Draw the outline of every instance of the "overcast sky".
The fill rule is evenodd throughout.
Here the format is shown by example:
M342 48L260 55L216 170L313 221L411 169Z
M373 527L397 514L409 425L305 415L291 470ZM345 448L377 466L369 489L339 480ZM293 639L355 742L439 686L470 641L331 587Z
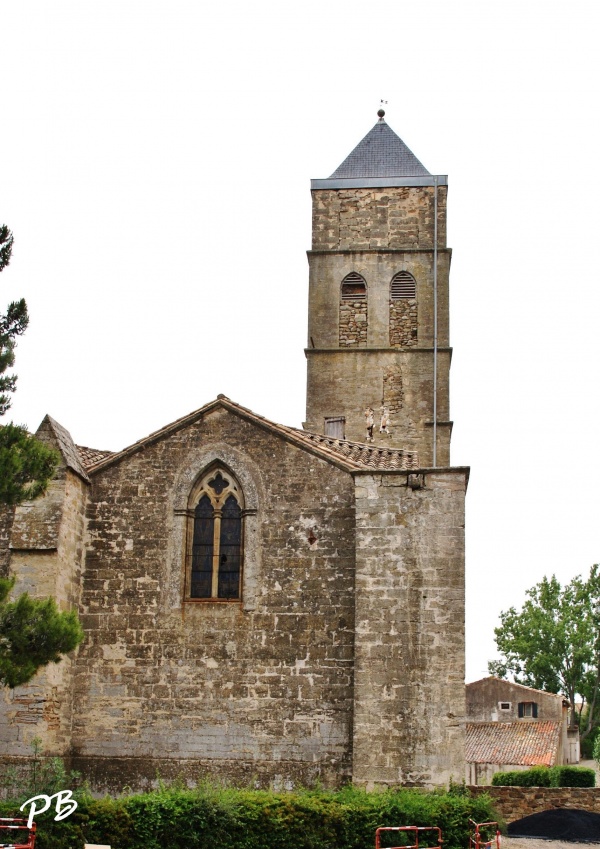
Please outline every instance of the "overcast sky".
M65 426L80 445L117 450L222 394L276 421L299 427L304 417L307 262L311 222L309 179L327 177L375 123L380 99L388 100L386 120L432 173L449 175L448 243L452 247L451 300L453 465L471 465L467 513L467 680L482 677L495 651L493 632L500 611L523 603L525 590L552 572L565 582L599 560L598 233L600 221L598 3L521 0L400 0L221 3L139 0L0 0L2 105L0 219L15 232L14 260L1 276L0 304L25 296L32 322L17 351L18 388L11 417L35 430L47 412Z

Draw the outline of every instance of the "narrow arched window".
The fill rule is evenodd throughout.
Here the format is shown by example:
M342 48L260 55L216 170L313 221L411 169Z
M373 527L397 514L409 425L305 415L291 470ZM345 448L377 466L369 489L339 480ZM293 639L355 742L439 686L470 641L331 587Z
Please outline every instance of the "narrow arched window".
M418 337L418 319L416 282L414 277L408 271L400 271L392 278L390 286L390 322L389 326L390 346L395 347L413 347L417 345Z
M396 301L404 299L416 298L416 282L413 276L409 273L405 271L400 271L392 278L391 285L391 291L390 296L392 301Z
M214 468L206 473L195 486L190 498L192 510L188 513L191 520L188 548L187 595L190 600L237 600L241 598L241 586L243 543L243 498L241 487L227 469Z
M339 347L366 347L367 341L368 310L367 287L365 279L356 272L351 272L342 280L340 293L339 328Z

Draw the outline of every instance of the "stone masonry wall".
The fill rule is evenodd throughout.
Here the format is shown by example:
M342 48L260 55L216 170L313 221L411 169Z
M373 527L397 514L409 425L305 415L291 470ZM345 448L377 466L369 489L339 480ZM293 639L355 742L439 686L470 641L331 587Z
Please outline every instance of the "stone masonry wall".
M307 352L307 414L306 429L322 433L324 416L345 415L345 435L349 441L365 441L365 409L370 407L376 412L375 443L388 446L418 451L420 466L427 467L431 464L432 446L431 410L432 388L431 351L382 350L374 356L369 349L352 348L344 350ZM438 394L438 417L441 422L449 419L447 387L450 363L450 350L439 350L438 363L438 379L440 387L445 389ZM438 465L445 466L450 464L450 428L438 427ZM395 401L390 426L391 436L379 433L378 418L383 398L384 402ZM402 375L402 400L400 406L400 391L394 375Z
M88 515L89 544L86 559L82 603L87 638L78 655L73 728L74 762L114 790L128 783L136 786L173 770L173 763L186 763L178 770L192 781L209 774L287 786L319 780L334 786L349 776L351 768L352 684L354 625L354 538L353 487L351 476L226 410L215 410L202 419L93 476ZM190 491L194 480L214 458L221 459L249 492L250 485L258 493L256 518L263 563L252 562L244 578L244 591L252 603L183 602L183 529L175 509L182 480Z
M396 248L428 249L433 246L434 187L394 187L390 188L379 188L320 190L313 191L313 250L362 250L372 248ZM446 243L446 202L447 188L442 186L438 188L438 246L443 247Z
M367 785L423 784L446 785L451 777L460 781L464 773L464 499L466 483L464 469L421 475L356 474L356 528L357 542L354 749L354 781Z
M388 411L391 418L390 427L395 426L394 418L402 409L404 397L404 393L401 368L397 365L393 365L386 368L383 375L383 405Z
M417 304L416 299L411 298L396 300L390 300L390 305L389 342L391 347L415 347L418 343L418 325Z
M81 574L84 505L86 484L76 475L63 467L57 474L44 498L17 508L11 539L10 573L17 576L14 594L29 592L33 597L53 597L61 610L78 609ZM3 755L29 757L31 740L37 736L43 738L45 747L55 755L69 754L71 742L72 698L75 653L63 658L59 664L50 664L38 672L29 684L11 690L4 688L0 695L0 737Z
M600 788L557 788L474 786L468 787L472 795L486 794L491 797L498 815L508 823L518 820L530 815L554 808L571 808L600 813Z
M359 302L341 302L339 314L339 343L340 347L366 347L367 341L368 313L366 301Z

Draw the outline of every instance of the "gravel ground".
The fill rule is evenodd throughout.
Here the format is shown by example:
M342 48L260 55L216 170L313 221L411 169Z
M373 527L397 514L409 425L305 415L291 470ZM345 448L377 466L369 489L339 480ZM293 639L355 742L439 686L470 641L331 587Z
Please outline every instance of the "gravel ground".
M600 843L578 843L561 840L550 840L535 838L511 838L503 836L501 839L501 849L574 849L574 847L599 847Z

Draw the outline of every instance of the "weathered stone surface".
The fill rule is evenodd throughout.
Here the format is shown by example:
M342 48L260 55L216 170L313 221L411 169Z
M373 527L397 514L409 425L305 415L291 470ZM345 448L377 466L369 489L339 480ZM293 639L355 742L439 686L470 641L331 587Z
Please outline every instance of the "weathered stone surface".
M402 371L407 414L399 417L392 411L389 428L380 436L376 427L373 440L395 447L408 447L418 451L422 466L433 465L433 388L435 325L434 276L437 289L437 424L436 464L444 466L450 463L449 384L449 280L450 252L445 244L446 222L446 186L438 187L438 224L437 263L435 267L433 223L434 186L417 186L376 189L313 190L313 245L309 255L309 309L306 430L323 433L325 420L334 416L346 418L346 437L353 441L365 440L364 409L385 406L385 382L390 366ZM368 301L363 303L359 327L357 306L344 303L340 297L342 281L354 272L366 280ZM391 282L399 272L407 272L415 281L416 297L392 299ZM361 360L353 355L361 351Z
M464 473L458 470L425 475L423 488L414 491L407 483L403 488L389 485L397 476L356 475L356 614L354 700L354 780L367 784L446 784L464 758L464 537Z

